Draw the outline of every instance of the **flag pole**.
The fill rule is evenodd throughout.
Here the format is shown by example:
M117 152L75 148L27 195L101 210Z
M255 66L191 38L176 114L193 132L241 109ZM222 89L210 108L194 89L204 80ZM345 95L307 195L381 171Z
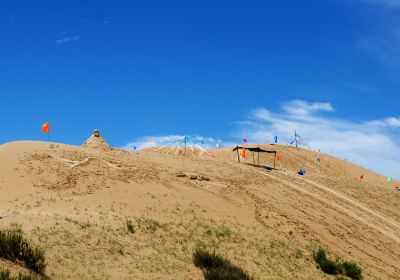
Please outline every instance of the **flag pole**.
M186 157L187 143L187 139L185 135L184 137L184 154Z

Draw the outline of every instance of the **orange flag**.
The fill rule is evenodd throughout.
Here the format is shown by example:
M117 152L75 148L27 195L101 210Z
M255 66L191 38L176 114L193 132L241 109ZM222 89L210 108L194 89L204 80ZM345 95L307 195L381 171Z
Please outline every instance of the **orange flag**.
M279 160L277 161L281 160L281 158L280 154L276 153L275 158L276 156L276 160Z
M364 179L364 175L361 175L360 178L360 180L363 180Z
M43 124L41 129L43 133L49 133L50 131L50 123L48 122L47 121L44 125Z
M243 148L240 154L243 158L246 158L246 150L247 149Z

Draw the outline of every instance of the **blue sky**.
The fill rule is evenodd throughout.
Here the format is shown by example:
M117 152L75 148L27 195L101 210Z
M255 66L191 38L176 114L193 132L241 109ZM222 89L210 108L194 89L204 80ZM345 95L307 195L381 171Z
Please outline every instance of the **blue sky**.
M399 177L400 145L398 141L400 129L400 1L391 0L253 1L4 1L0 5L0 143L21 139L46 140L39 127L49 119L52 125L51 140L80 145L95 128L99 128L110 144L120 147L138 145L149 138L159 141L170 135L189 135L209 138L209 145L219 141L222 145L239 142L244 137L261 143L278 133L283 142L290 138L290 131L295 127L308 142L338 156L347 158L372 169Z

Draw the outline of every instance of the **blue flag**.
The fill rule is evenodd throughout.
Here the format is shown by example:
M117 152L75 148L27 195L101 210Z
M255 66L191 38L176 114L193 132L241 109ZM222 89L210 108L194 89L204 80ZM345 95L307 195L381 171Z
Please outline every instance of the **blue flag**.
M278 136L275 136L274 139L274 141L277 145L278 140Z

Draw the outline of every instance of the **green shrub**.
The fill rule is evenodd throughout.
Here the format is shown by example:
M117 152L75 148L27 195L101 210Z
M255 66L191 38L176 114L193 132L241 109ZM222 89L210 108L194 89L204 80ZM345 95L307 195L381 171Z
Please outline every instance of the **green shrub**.
M319 250L313 253L315 254L313 256L315 261L320 265L324 262L326 261L326 254L325 250L321 249L317 249Z
M39 274L44 274L45 269L47 264L46 263L43 250L39 248L33 247L24 239L21 230L11 230L9 231L0 231L0 258L6 259L15 262L20 263L20 262L24 263L26 267Z
M196 267L204 269L209 270L213 268L220 267L226 265L227 260L220 256L215 253L209 253L209 252L202 249L198 249L194 252L193 257L193 262Z
M336 275L341 273L341 265L339 262L328 259L325 260L325 261L320 264L321 270L328 274L332 275Z
M241 268L234 265L227 259L221 256L216 254L215 252L211 253L203 249L196 249L193 255L193 262L195 266L203 270L204 278L206 280L252 280L253 278L248 275L246 271Z
M362 280L362 269L356 264L352 262L345 262L341 263L341 262L337 260L335 261L327 258L324 250L320 248L314 254L314 259L318 264L322 271L328 274L335 275L341 274L346 276L354 280Z
M127 219L126 222L127 228L129 232L133 234L134 232L135 234L135 229L133 224L132 221Z
M350 278L354 280L361 280L362 278L362 270L356 263L350 262L345 262L342 264L343 274Z

